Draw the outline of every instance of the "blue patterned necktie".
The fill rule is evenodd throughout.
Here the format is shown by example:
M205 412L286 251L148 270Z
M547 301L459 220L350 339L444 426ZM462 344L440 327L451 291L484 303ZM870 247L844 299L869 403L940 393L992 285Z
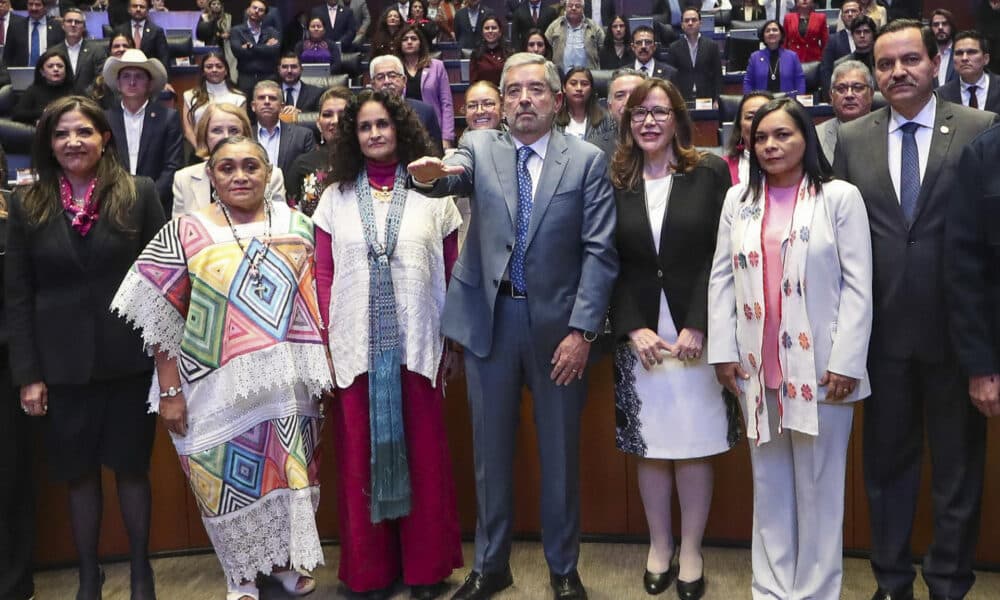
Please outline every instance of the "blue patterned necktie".
M900 177L900 205L907 223L912 223L920 190L920 178L919 153L915 137L915 133L920 125L914 122L909 122L901 126L903 134L901 152Z
M526 280L524 266L528 229L531 218L533 200L531 176L527 168L527 162L533 151L530 146L524 145L517 149L517 165L516 170L518 195L516 231L516 238L510 268L510 274L512 285L517 292L526 292Z
M32 27L30 43L30 49L29 66L34 66L36 65L40 55L40 46L39 29L40 25L39 21L35 20L32 23Z

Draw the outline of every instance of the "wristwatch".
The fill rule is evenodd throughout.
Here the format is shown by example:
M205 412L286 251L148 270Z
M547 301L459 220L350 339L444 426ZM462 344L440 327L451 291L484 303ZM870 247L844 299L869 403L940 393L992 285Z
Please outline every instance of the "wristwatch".
M593 343L598 338L598 333L596 332L585 330L579 329L577 330L581 333L584 340L589 343Z
M177 396L181 394L183 390L179 387L171 386L166 390L161 392L159 396L161 398L172 398Z

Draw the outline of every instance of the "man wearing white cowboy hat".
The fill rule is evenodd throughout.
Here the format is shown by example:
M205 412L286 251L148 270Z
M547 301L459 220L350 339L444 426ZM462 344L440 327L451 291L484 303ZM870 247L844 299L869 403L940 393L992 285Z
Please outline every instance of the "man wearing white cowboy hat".
M182 166L182 139L180 119L175 110L161 106L157 100L160 92L167 83L167 73L160 60L148 58L141 50L129 49L120 58L110 57L105 62L103 73L106 84L120 95L122 103L106 111L119 159L133 175L147 176L153 179L165 211L170 211L172 203L172 184L175 171Z

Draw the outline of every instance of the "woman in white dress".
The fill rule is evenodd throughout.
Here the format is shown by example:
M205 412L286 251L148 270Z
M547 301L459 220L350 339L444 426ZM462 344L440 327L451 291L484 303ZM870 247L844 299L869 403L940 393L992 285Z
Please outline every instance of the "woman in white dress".
M619 343L615 361L618 448L638 457L638 480L651 537L644 581L646 592L659 595L677 578L677 594L684 600L700 598L704 592L701 544L711 501L714 469L707 457L726 451L736 442L736 404L727 401L711 367L702 357L707 321L707 290L719 216L730 178L724 161L701 154L691 146L691 122L682 97L672 83L650 78L632 92L626 108L611 171L616 193L617 217L616 240L621 266L611 305L611 324ZM670 510L675 486L681 510L681 544L676 565Z
M198 85L185 91L182 98L181 116L182 126L185 138L193 146L197 147L196 128L206 109L212 103L227 103L242 107L246 104L246 98L232 83L229 65L222 51L211 51L204 55L201 64Z

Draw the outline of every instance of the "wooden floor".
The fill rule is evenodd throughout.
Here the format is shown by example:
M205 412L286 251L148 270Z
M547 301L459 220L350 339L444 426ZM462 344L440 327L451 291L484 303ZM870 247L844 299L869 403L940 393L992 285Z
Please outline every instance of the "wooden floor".
M648 598L641 586L646 547L639 544L588 543L582 546L580 573L592 600L637 600ZM221 569L212 553L190 556L156 559L152 564L157 577L158 596L162 600L213 600L225 598ZM707 548L704 553L708 586L705 598L709 600L728 600L750 598L750 552L744 549ZM511 563L516 585L496 598L502 600L550 598L540 543L521 542L515 543ZM72 569L44 571L36 575L37 600L71 599L75 591L76 573ZM844 590L841 597L845 600L868 600L875 588L867 560L848 558L845 562ZM310 598L334 599L351 597L339 583L336 574L339 546L325 546L326 565L315 572L318 582L318 589ZM128 600L128 567L126 563L106 564L107 581L104 590L104 600ZM1000 598L1000 573L977 573L977 583L966 600L995 600ZM469 571L473 545L464 544L466 567L450 577L453 591ZM261 596L263 600L272 600L290 598L279 589L265 587ZM409 598L408 590L399 584L394 599ZM917 598L927 599L927 589L918 583ZM659 598L677 598L672 589Z

